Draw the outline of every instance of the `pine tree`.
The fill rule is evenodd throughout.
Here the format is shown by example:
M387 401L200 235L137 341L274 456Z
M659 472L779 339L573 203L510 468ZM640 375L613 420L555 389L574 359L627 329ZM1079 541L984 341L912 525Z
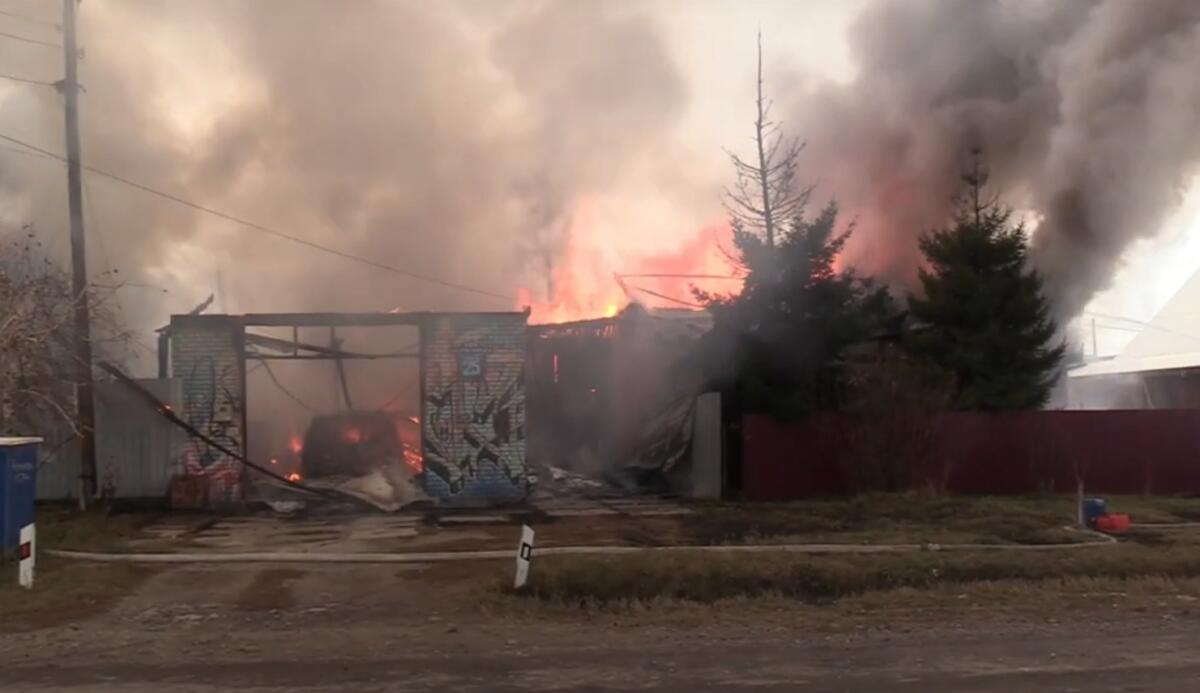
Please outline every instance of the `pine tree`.
M730 152L737 184L725 193L725 201L737 249L728 257L745 279L741 293L725 297L696 290L696 298L707 306L714 318L714 328L703 338L696 355L710 383L735 396L743 408L788 417L837 406L844 379L842 359L846 347L876 335L896 314L890 294L870 281L836 267L836 261L853 229L838 231L838 208L832 203L812 219L805 215L813 188L799 185L796 179L803 145L796 138L784 138L781 124L770 119L770 101L764 93L761 33L758 48L754 131L755 155L750 161Z
M1028 267L1028 238L1023 224L1013 224L1012 210L982 198L987 178L976 151L974 168L962 177L967 189L951 228L929 232L919 243L927 264L920 272L922 295L907 298L915 326L909 338L909 351L952 373L956 381L953 405L956 409L993 411L1037 408L1045 405L1057 376L1066 346L1056 341L1057 329L1044 294L1041 276Z
M835 262L852 230L837 231L837 207L831 204L812 220L798 214L777 237L775 246L758 233L738 230L734 235L740 261L747 271L742 293L725 298L697 292L714 316L714 327L700 345L705 367L715 384L735 391L745 409L789 417L837 407L844 376L842 358L847 347L875 336L896 313L888 291L849 271L839 271Z

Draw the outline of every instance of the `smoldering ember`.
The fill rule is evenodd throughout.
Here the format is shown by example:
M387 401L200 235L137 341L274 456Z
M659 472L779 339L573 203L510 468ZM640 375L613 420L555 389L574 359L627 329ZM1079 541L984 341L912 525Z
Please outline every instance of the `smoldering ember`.
M807 691L1190 691L1197 679L1200 481L1200 2L1193 0L762 0L130 1L0 0L0 626L0 690Z

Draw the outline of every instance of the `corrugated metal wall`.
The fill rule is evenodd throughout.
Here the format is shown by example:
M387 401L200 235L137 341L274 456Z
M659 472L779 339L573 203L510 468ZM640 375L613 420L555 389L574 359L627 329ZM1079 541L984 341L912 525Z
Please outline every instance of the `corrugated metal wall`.
M159 415L134 393L118 383L96 383L96 454L100 488L110 484L116 498L156 498L165 496L171 478L178 470L178 452L182 441L181 432ZM59 445L64 433L48 434L38 471L37 494L38 500L63 500L77 497L79 486L79 458L77 441ZM146 379L137 382L178 411L181 399L179 381L172 379Z
M723 494L723 433L721 403L721 394L713 392L700 395L696 401L692 431L690 465L690 487L687 491L690 497L699 499L720 500Z
M529 487L525 440L525 374L526 315L522 313L492 314L442 314L434 316L422 328L422 436L425 492L435 500L453 504L490 504L524 499Z
M118 383L103 383L97 389L97 467L100 489L111 485L117 498L157 498L166 496L171 478L179 471L178 453L185 435L155 411L135 393ZM175 379L150 379L138 381L146 389L178 411L182 400L180 382Z
M41 451L36 482L36 496L38 500L65 500L77 497L79 488L79 448L77 440L64 429L60 431L53 431L40 433L44 440Z
M182 381L183 403L177 411L185 421L226 448L245 454L245 392L244 327L239 317L221 315L196 315L192 316L171 316L171 374ZM210 504L239 501L242 495L243 465L239 460L202 441L190 439L184 442L181 458L188 474L204 474Z

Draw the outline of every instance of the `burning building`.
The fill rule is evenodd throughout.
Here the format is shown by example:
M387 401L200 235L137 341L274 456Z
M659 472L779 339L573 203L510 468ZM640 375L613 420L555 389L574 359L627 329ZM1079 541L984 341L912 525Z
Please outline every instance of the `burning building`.
M495 313L322 313L173 316L165 335L164 372L181 382L182 393L181 419L201 434L188 439L181 453L180 472L205 481L207 504L240 501L273 485L263 480L280 478L312 487L333 486L385 509L394 509L420 495L445 504L514 502L525 497L530 482L525 457L525 358L526 312ZM260 422L270 420L270 410L255 417L256 426L248 426L247 362L268 364L281 361L318 361L336 363L339 385L331 400L345 399L336 412L314 415L303 430L284 433ZM345 363L397 361L416 361L416 383L384 382L385 390L413 390L411 408L395 405L396 397L368 410L354 406ZM336 330L412 327L419 333L416 351L358 351L343 347ZM302 337L300 330L329 330L330 346L317 345ZM246 462L263 467L266 473L250 474ZM264 368L276 386L285 389L267 364ZM277 336L280 329L291 331L291 339Z
M699 374L687 371L682 359L697 339L711 328L711 315L699 310L647 309L633 303L613 317L530 327L528 357L529 417L537 424L530 429L529 459L540 467L556 467L624 484L672 466L684 452L688 442L692 408L702 385ZM675 445L657 445L663 437L677 440Z
M566 470L615 483L644 486L667 479L689 450L701 377L687 369L683 357L711 326L711 317L703 311L648 309L634 303L612 318L527 326L528 312L468 313L318 313L173 316L161 343L162 376L175 382L181 394L171 410L190 431L182 444L176 470L201 505L312 498L311 491L357 498L383 510L394 510L419 499L450 505L497 504L524 501L538 476L533 470ZM387 348L371 331L399 327L417 332L414 348ZM387 363L408 363L412 371L381 366ZM328 345L314 338L328 332ZM288 371L288 363L309 370ZM347 339L360 329L362 340Z

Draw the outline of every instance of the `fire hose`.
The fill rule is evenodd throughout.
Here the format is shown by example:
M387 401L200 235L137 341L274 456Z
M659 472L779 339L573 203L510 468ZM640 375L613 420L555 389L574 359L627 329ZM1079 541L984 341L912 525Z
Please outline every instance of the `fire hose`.
M793 553L814 555L976 551L981 552L1042 552L1114 546L1118 541L1113 537L1092 531L1067 527L1063 529L1096 538L1082 542L1032 545L975 544L818 544L686 545L662 546L550 546L537 548L537 555L623 555L648 552L779 553ZM107 553L49 549L48 554L68 559L103 562L174 564L203 563L405 563L410 564L509 559L513 557L512 549L428 552L241 552Z

